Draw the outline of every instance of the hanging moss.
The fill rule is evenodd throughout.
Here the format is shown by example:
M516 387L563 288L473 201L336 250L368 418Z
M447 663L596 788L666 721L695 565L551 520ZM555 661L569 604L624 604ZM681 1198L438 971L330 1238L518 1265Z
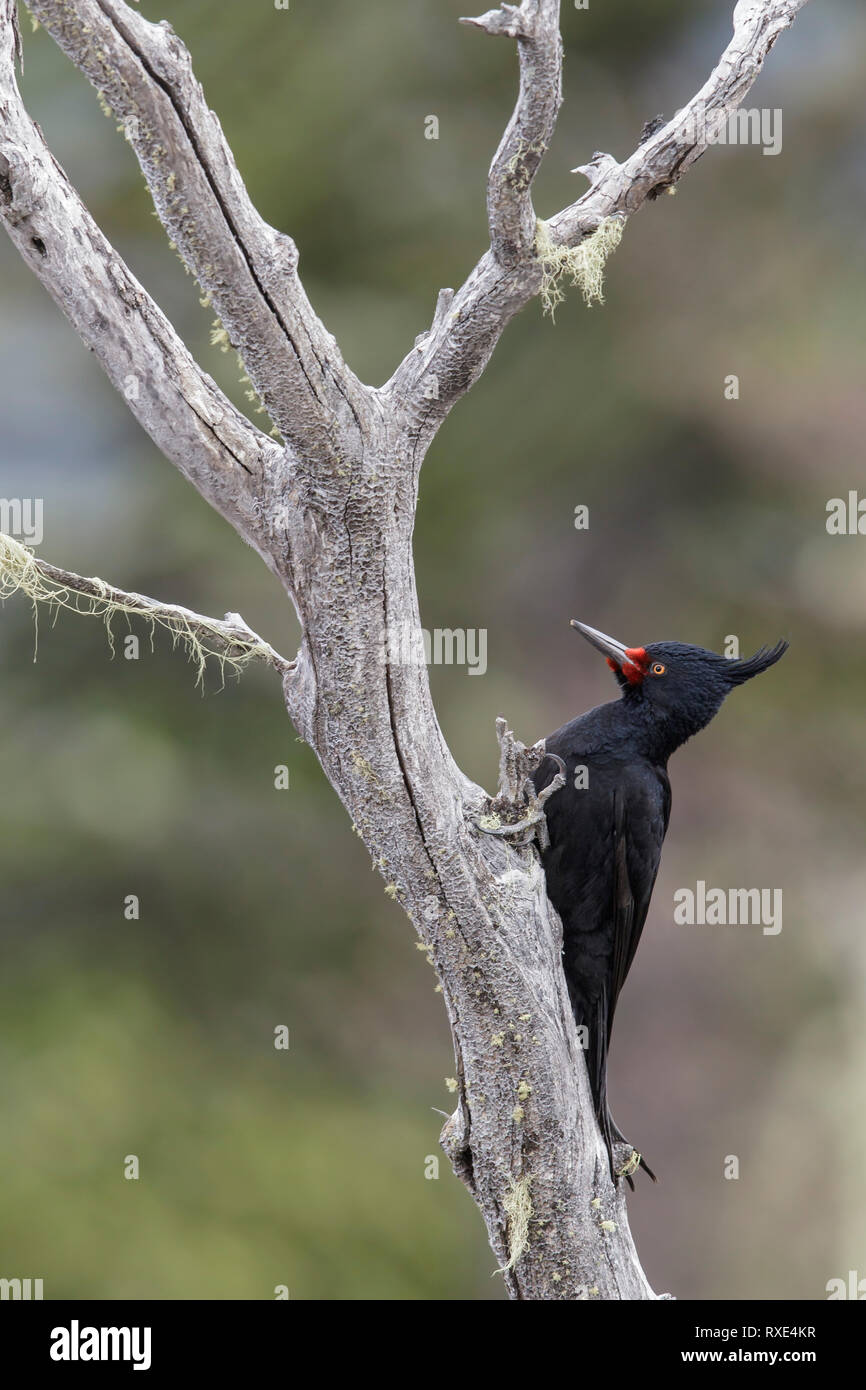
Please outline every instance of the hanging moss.
M607 261L621 241L626 219L618 215L603 220L594 233L572 248L555 244L550 235L549 224L539 220L537 224L536 251L542 267L541 299L544 313L554 318L556 307L566 299L561 283L564 277L581 292L585 303L588 307L595 303L603 304L604 269Z

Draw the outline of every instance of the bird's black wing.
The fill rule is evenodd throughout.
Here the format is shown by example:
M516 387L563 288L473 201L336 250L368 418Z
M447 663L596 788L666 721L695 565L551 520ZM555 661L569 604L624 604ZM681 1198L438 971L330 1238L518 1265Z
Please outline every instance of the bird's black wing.
M662 845L670 814L670 787L666 774L660 770L648 779L645 767L638 778L626 777L613 793L613 869L611 910L613 924L612 951L609 975L605 981L595 1023L595 1036L591 1037L588 1061L596 1076L591 1076L599 1120L608 1152L612 1178L614 1173L613 1145L620 1140L628 1143L613 1119L607 1101L606 1084L607 1064L616 1004L639 944L659 866ZM655 1174L639 1153L638 1162L655 1182ZM626 1179L633 1188L632 1175L626 1174Z
M626 776L613 793L613 857L612 910L614 923L613 948L607 1006L608 1042L616 1003L634 959L646 919L659 865L662 845L669 821L671 800L669 779L663 771L654 769L652 776Z
M616 1004L636 952L649 907L670 811L670 786L663 770L643 762L636 765L610 754L583 754L571 728L564 737L548 738L547 747L566 761L566 784L546 805L550 844L544 856L548 892L563 921L563 963L576 1023L585 1026L587 1061L596 1110L609 1140L611 1131L606 1101L607 1058ZM587 784L578 789L574 771L581 766L588 768ZM553 776L553 767L539 769L539 784Z

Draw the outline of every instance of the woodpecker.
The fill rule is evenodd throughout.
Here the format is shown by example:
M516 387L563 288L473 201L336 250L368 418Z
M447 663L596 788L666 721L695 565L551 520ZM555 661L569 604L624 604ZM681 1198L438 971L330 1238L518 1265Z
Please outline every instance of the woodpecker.
M677 642L661 642L632 648L574 619L570 625L606 657L620 687L620 698L592 709L559 728L544 741L545 752L554 756L541 763L532 779L539 792L564 765L565 784L546 801L549 844L542 854L548 893L562 920L564 970L575 1020L582 1032L595 1111L607 1149L612 1180L627 1177L639 1166L655 1181L651 1168L617 1128L607 1104L607 1061L617 1000L633 960L648 911L670 814L672 796L666 767L671 754L712 720L730 691L775 664L789 647L785 640L746 659L730 659L705 649ZM627 1144L632 1156L616 1170L614 1145Z

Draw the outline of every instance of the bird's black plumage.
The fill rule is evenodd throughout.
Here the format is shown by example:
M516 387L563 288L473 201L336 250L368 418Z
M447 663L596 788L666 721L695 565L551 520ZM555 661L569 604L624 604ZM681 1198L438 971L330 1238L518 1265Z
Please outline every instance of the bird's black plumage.
M621 698L593 709L565 725L545 739L545 749L565 764L565 785L546 802L549 845L543 854L547 890L563 922L563 964L575 1019L583 1034L593 1100L614 1175L614 1144L626 1141L611 1117L606 1096L607 1059L617 1000L633 960L646 919L670 815L671 795L666 762L679 746L710 722L731 689L775 663L788 647L784 641L745 660L732 660L701 648L673 642L632 649L576 621L572 625L607 657L621 688ZM550 758L541 764L533 779L540 790L558 770ZM653 1176L642 1157L639 1164Z

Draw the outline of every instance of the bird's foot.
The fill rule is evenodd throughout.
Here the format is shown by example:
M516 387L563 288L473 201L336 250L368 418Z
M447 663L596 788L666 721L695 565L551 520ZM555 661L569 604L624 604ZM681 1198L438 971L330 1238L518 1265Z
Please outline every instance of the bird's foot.
M632 1149L626 1161L614 1170L616 1177L624 1177L628 1178L634 1175L640 1166L642 1159L641 1155L637 1150Z
M496 797L489 799L484 813L474 819L475 826L486 834L508 838L520 844L528 844L535 838L543 850L549 843L545 814L545 805L550 796L565 784L565 765L558 756L545 753L543 741L528 748L514 736L503 717L496 720L497 737L500 745L499 791ZM531 774L546 757L552 759L559 769L549 784L540 791L536 790Z
M624 1178L632 1192L636 1189L633 1177L642 1164L642 1155L630 1146L626 1143L617 1146L620 1152L627 1151L627 1157L616 1166L612 1162L611 1167L613 1180L615 1185L620 1178Z
M633 1176L641 1168L653 1182L657 1181L656 1176L647 1163L640 1152L627 1140L617 1132L613 1139L613 1145L610 1153L611 1167L611 1176L615 1182L620 1178L625 1178L631 1190L634 1190Z

